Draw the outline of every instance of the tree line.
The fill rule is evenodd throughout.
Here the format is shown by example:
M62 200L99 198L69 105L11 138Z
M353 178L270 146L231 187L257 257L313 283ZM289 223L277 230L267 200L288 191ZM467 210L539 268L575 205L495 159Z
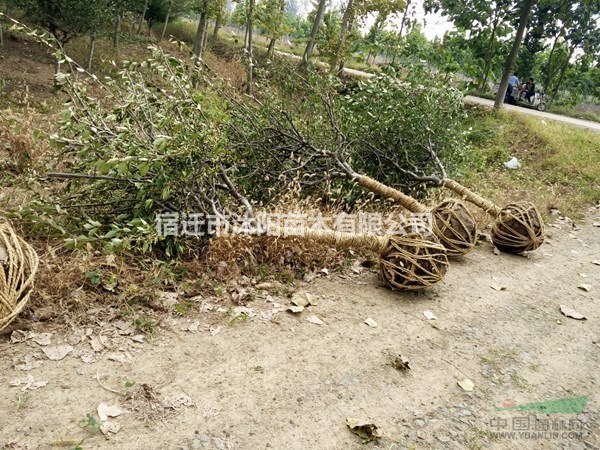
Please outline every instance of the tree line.
M306 18L300 18L298 0L239 0L232 4L225 0L22 0L2 0L0 6L4 11L21 10L27 18L48 30L64 45L75 37L87 35L90 39L89 66L92 60L95 40L99 37L111 38L115 48L119 47L122 25L125 21L138 33L151 29L153 25L161 23L160 37L164 38L168 23L184 15L197 18L197 28L193 45L193 53L200 59L210 34L215 38L222 25L229 23L245 28L244 47L248 62L248 90L252 87L253 49L253 34L257 31L268 39L267 58L273 57L277 41L288 35L293 42L305 45L302 55L303 64L308 64L317 49L320 60L329 63L331 73L342 73L349 60L368 64L390 64L400 67L414 61L423 61L444 72L464 74L478 91L485 92L505 73L515 70L523 77L534 77L539 88L555 99L567 91L573 102L587 96L600 100L600 3L596 0L526 0L425 0L425 12L438 12L454 23L456 29L430 42L425 36L417 16L415 0L346 0L335 8L329 0L319 0ZM518 38L519 24L523 24L522 36ZM371 25L365 33L364 28L369 18ZM215 25L209 32L209 22Z

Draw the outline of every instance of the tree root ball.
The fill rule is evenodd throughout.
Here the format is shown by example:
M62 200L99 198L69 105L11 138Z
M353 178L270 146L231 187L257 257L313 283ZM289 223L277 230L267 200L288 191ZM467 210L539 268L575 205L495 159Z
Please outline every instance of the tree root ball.
M22 310L26 304L32 292L34 279L37 270L39 259L33 248L17 235L9 224L0 220L0 330L6 327Z
M432 221L433 231L447 251L448 256L455 257L464 255L472 250L476 244L477 236L477 228L475 219L462 202L450 199L444 201L432 210Z
M500 212L493 226L492 233L492 240L496 247L501 251L509 253L520 253L537 249L543 243L544 237L544 224L541 216L537 209L532 203L526 202L517 202L506 205Z
M380 255L380 266L383 278L392 289L403 290L419 290L432 285L442 280L446 273L448 266L448 261L445 249L434 236L426 237L418 233L411 233L403 235L394 235L390 237L387 248Z

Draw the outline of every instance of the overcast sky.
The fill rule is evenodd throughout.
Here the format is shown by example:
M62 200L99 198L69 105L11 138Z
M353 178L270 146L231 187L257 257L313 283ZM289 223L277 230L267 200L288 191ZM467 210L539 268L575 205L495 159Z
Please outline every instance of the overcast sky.
M445 33L447 31L453 28L452 24L438 14L425 14L423 7L423 0L415 0L417 1L412 3L415 4L415 15L418 21L424 25L423 31L427 38L431 40L437 36L442 37ZM298 2L303 14L306 16L310 10L314 8L313 4L311 0L299 0ZM374 22L374 17L369 17L366 22L364 32L366 32ZM346 3L346 0L331 0L331 4L339 6L341 4ZM390 18L389 22L399 24L401 21L401 17Z

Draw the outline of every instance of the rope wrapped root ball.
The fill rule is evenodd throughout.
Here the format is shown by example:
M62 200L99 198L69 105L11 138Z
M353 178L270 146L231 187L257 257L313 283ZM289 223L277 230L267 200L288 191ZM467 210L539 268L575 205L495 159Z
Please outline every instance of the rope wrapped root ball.
M543 243L544 237L544 225L543 220L538 210L532 203L526 202L518 202L508 204L501 209L492 228L492 240L496 247L501 251L511 253L520 253L537 249Z
M355 180L361 186L384 197L392 199L410 212L419 214L428 213L432 214L432 227L435 235L446 249L448 257L459 257L468 253L475 247L477 236L477 228L475 219L462 203L452 199L446 200L431 210L413 198L395 189L385 185L365 175L356 175Z
M368 234L361 234L345 233L328 230L320 230L308 229L291 231L287 230L283 235L297 236L306 239L311 239L339 249L347 248L371 250L379 254L380 269L384 280L390 288L400 290L420 290L433 285L442 280L447 272L448 262L446 250L434 235L427 235L416 232L401 233L402 229L410 229L407 223L406 227L395 230L398 234L393 234L381 236Z
M450 256L460 256L465 254L473 249L477 239L477 227L475 219L467 209L464 204L453 199L449 199L442 202L431 211L433 232L438 237Z
M534 250L540 247L544 240L544 222L537 208L532 203L523 201L511 203L501 208L490 201L471 191L453 180L445 179L442 184L465 199L481 208L496 219L492 228L492 240L495 246L501 251L511 253L520 253Z
M448 261L445 249L434 236L427 238L417 232L405 235L390 236L384 249L380 254L380 267L383 279L392 289L405 290L419 290L437 283L443 279L447 271Z
M34 280L39 262L38 256L33 248L15 233L13 229L8 223L0 221L0 330L4 329L7 325L11 323L23 309L27 303L34 287Z

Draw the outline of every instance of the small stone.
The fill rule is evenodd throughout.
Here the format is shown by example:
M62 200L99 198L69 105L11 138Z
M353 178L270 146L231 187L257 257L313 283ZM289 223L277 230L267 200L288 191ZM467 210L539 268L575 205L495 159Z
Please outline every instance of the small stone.
M421 428L425 426L425 421L421 419L418 419L414 421L414 425L419 428Z

